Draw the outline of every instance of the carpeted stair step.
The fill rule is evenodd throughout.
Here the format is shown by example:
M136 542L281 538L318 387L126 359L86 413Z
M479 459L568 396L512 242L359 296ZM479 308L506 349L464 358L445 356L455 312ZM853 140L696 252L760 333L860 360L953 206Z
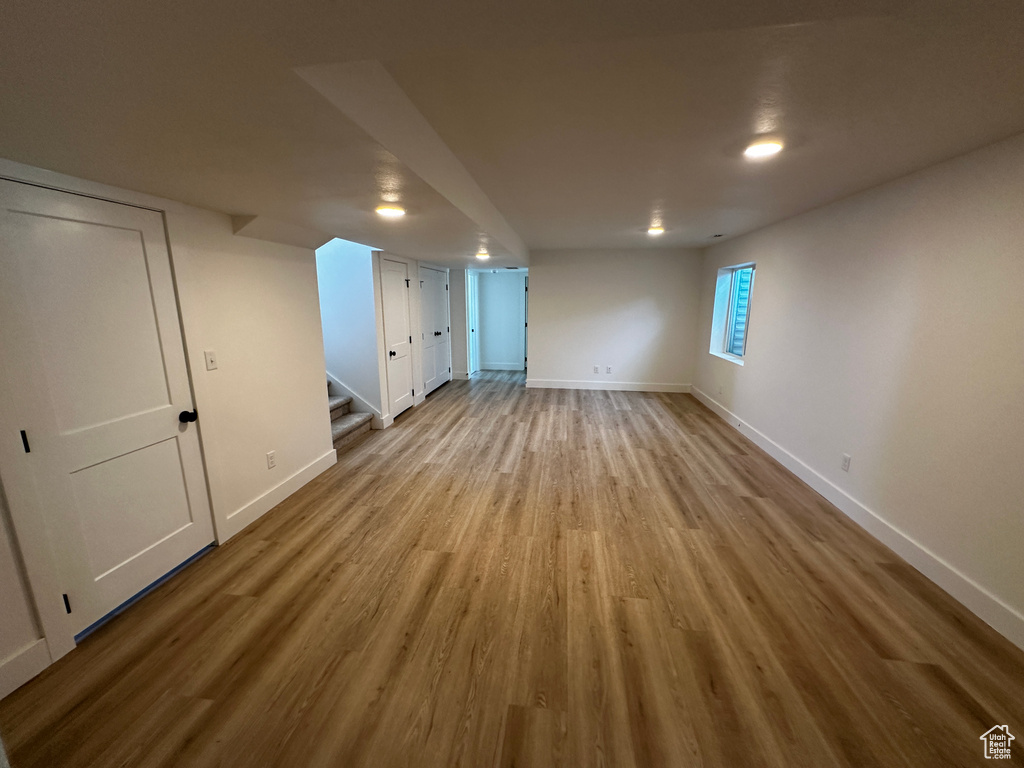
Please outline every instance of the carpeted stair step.
M330 419L334 421L342 416L350 413L350 406L352 399L351 397L330 395L329 400Z
M331 424L333 445L336 449L348 444L370 430L372 415L365 413L348 413L336 419L332 420Z

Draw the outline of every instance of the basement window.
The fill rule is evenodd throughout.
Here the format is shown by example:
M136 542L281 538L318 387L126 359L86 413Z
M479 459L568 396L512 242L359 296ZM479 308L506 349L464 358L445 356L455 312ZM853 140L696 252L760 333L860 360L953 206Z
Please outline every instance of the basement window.
M744 264L719 269L717 279L710 349L710 353L743 366L750 319L751 296L754 279L755 264Z

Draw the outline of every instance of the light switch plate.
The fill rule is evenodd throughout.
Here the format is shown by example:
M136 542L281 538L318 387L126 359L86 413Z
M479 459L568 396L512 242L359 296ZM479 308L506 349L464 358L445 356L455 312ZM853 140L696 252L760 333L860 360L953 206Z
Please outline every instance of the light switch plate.
M204 352L206 368L209 371L216 370L218 367L216 351L208 350Z

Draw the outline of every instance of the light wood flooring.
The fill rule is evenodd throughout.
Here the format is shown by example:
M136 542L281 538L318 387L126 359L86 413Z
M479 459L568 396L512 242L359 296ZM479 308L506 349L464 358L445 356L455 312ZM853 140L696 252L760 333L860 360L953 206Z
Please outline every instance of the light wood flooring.
M486 374L478 380L448 384L384 432L373 432L325 473L229 543L204 557L83 642L77 650L0 704L0 726L15 768L89 766L285 767L500 766L981 766L983 731L1003 723L1017 736L1014 765L1024 756L1024 655L687 395L526 390L518 374Z

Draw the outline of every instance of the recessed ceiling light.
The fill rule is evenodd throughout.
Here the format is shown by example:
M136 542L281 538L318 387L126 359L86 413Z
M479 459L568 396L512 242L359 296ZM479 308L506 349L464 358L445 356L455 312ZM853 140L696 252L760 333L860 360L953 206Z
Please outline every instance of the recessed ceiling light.
M778 141L763 141L754 143L748 146L744 152L744 156L750 159L758 159L770 157L780 152L783 148L783 144Z
M490 258L490 254L485 250L482 250L475 255L478 260L485 261Z
M404 216L406 212L402 207L391 205L382 205L375 209L378 215L388 218L396 218Z
M655 236L663 234L665 232L665 228L661 226L651 226L647 231L648 235Z

